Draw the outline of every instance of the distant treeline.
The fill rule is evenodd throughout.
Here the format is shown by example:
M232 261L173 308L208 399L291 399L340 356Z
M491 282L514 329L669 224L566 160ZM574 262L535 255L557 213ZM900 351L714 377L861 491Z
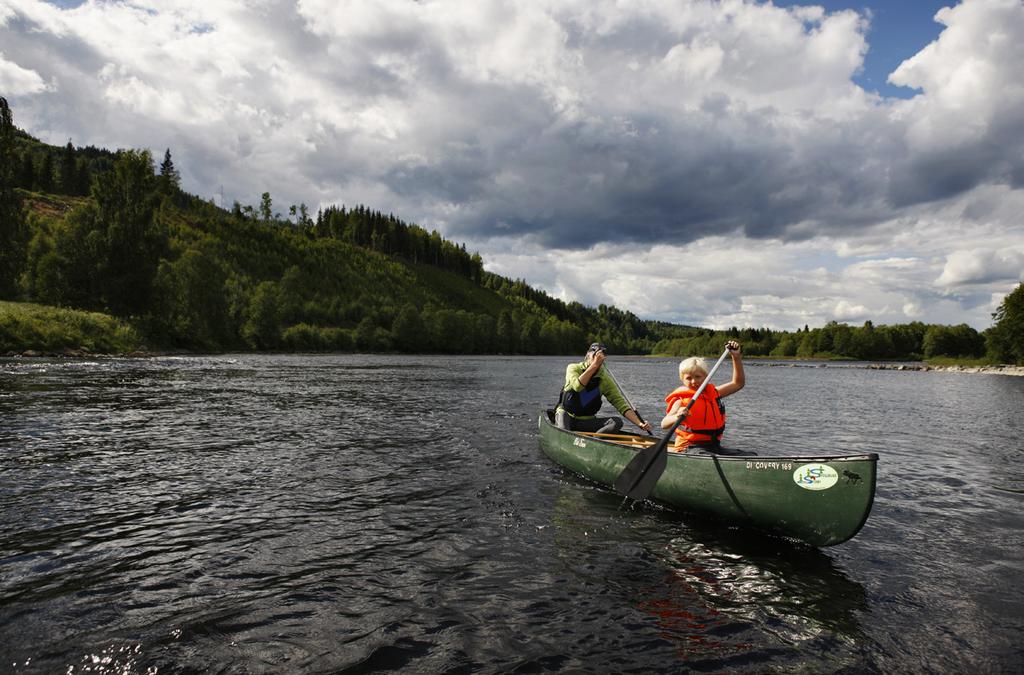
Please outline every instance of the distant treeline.
M10 166L10 178L13 186L28 191L83 196L90 194L93 174L108 171L113 165L115 153L94 147L75 148L70 140L64 148L55 148L38 142L20 130L14 130L13 136L14 146L9 156Z
M751 356L814 358L843 358L859 360L918 360L942 356L971 359L984 358L988 349L985 335L965 324L953 326L920 323L875 326L870 320L860 326L854 327L833 321L820 328L805 328L796 332L734 328L724 331L701 330L689 336L662 341L655 346L655 352L678 356L694 354L708 354L720 352L725 340L736 339L742 342L744 354Z
M483 275L483 262L478 253L468 253L464 244L458 245L446 240L435 230L428 232L419 226L408 224L390 214L386 216L379 212L360 206L348 211L343 206L328 208L318 213L313 232L320 237L331 237L392 256L397 256L414 263L426 263L459 275L478 283Z
M740 338L748 355L880 359L984 356L1006 362L1024 361L1024 286L1007 296L992 328L981 334L967 326L907 325L851 327L837 323L793 333L752 328L717 331L642 320L630 312L602 304L596 308L559 300L525 283L485 271L480 256L430 230L361 205L327 207L311 217L305 204L289 206L287 218L276 212L269 192L263 193L259 206L234 205L229 212L183 191L169 148L157 167L148 151L46 146L15 128L7 102L0 97L0 298L105 313L125 320L154 348L435 352L460 353L580 354L591 340L605 342L613 353L717 354L727 338ZM59 316L34 310L18 316L18 335L0 335L0 342L16 345L41 331L31 325L36 317Z

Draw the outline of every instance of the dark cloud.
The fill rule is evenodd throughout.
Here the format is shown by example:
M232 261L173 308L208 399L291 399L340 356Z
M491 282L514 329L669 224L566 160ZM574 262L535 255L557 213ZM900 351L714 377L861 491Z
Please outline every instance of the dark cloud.
M1007 184L1015 188L1024 187L1024 115L1020 110L1008 111L1001 112L988 123L985 134L952 147L924 150L906 161L893 161L893 179L889 187L889 199L893 205L899 207L948 199L985 184Z
M709 132L702 117L672 120L650 119L636 122L631 134L609 133L607 125L580 124L540 133L543 143L533 142L493 159L476 147L469 161L454 157L417 173L413 184L425 193L444 193L451 201L481 204L468 221L451 223L456 232L483 239L499 223L534 235L544 247L585 248L597 241L642 244L665 242L682 244L707 236L737 230L752 238L802 239L811 234L792 226L816 220L825 229L866 223L875 216L883 178L861 172L858 145L830 142L825 151L795 152L786 139L777 137L756 121L742 128L743 135ZM525 180L504 185L493 178L511 173ZM448 189L445 182L454 177L461 190ZM397 193L409 194L408 185L396 186Z

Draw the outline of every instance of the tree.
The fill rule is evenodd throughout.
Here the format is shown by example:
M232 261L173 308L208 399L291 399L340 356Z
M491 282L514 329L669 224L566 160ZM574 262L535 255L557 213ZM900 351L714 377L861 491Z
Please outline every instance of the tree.
M854 354L854 330L845 324L839 324L835 329L833 334L831 351L838 356L863 356L860 354Z
M786 333L781 339L775 347L771 350L770 355L777 357L791 357L796 356L799 345L799 340L794 334Z
M1011 293L1006 296L993 316L996 322L994 326L987 331L987 339L988 353L996 360L1003 363L1024 364L1024 283L1020 283Z
M180 190L180 174L175 167L168 147L165 152L164 158L160 166L159 180L158 183L159 189L162 194L171 195Z
M957 326L931 325L925 333L923 341L923 352L926 359L938 356L961 357L978 357L984 353L984 339L972 328L966 324L961 324Z
M53 159L51 153L47 151L43 153L43 158L39 169L36 176L36 186L42 192L52 192L54 185L54 172Z
M516 349L516 341L517 331L512 314L507 310L503 310L499 316L497 324L496 346L498 353L509 354L514 353Z
M425 326L418 309L412 303L407 303L401 309L394 320L391 331L395 345L400 351L408 353L421 353L428 350L425 341Z
M161 261L154 283L159 322L167 337L179 345L209 349L223 348L231 342L228 302L224 291L227 276L214 257L199 249L189 248L175 262Z
M77 171L75 149L70 139L61 153L58 170L58 183L57 188L61 194L70 195L76 194L77 190Z
M88 160L84 157L79 157L76 166L76 172L74 194L79 195L87 195L90 193L92 178Z
M31 152L27 151L22 154L16 183L17 186L29 191L34 190L36 182L36 172L34 163Z
M264 281L256 287L246 312L247 316L242 329L243 337L250 346L255 349L273 349L279 346L281 337L281 330L278 309L280 297L279 289L274 282Z
M533 355L538 353L538 349L540 338L540 332L541 328L540 323L536 316L531 315L526 318L521 327L518 339L519 348L522 353Z
M18 280L26 261L28 234L22 200L14 188L15 175L14 133L13 116L5 98L0 97L0 297L13 298L18 294Z
M41 231L33 238L29 263L32 289L34 298L47 304L76 307L84 309L103 309L97 271L100 259L105 256L102 233L96 226L95 208L84 207L73 211L53 228L52 240L47 237L45 231Z
M156 215L156 181L150 152L130 150L120 153L112 170L98 175L93 190L96 205L91 225L101 236L97 273L102 301L111 311L120 315L142 314L147 308L151 298L152 284L160 258L167 246L167 236Z
M368 352L378 351L386 348L385 340L381 330L377 326L372 317L366 316L359 323L356 328L354 335L355 346L359 349Z
M473 334L475 339L474 344L474 353L493 353L497 350L496 331L496 322L494 318L487 314L475 314L472 318L474 326Z
M806 332L801 340L796 352L796 357L807 358L812 358L815 354L815 342L814 333Z
M269 192L264 192L261 196L261 203L259 209L260 216L263 221L269 221L273 219L272 200Z
M278 310L282 326L288 326L301 322L303 311L303 301L307 293L307 288L312 286L312 281L307 279L300 267L293 265L286 270L278 284L279 290L279 305Z

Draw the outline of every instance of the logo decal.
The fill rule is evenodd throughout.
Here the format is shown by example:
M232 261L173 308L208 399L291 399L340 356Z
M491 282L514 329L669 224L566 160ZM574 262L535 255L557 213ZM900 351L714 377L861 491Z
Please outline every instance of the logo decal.
M793 479L796 484L802 488L810 490L824 490L832 487L838 482L839 476L836 470L826 464L812 463L799 466L793 473Z

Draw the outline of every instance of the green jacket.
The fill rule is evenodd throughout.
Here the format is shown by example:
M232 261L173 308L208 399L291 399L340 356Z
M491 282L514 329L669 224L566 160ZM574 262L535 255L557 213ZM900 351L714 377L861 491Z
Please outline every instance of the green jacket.
M617 409L619 413L624 415L631 407L613 379L603 364L594 377L600 378L599 389L603 397ZM585 389L579 378L587 369L586 361L582 362L569 364L566 369L565 382L563 386L563 391L574 391L579 392ZM559 405L558 409L577 419L588 419L594 416L574 416Z

